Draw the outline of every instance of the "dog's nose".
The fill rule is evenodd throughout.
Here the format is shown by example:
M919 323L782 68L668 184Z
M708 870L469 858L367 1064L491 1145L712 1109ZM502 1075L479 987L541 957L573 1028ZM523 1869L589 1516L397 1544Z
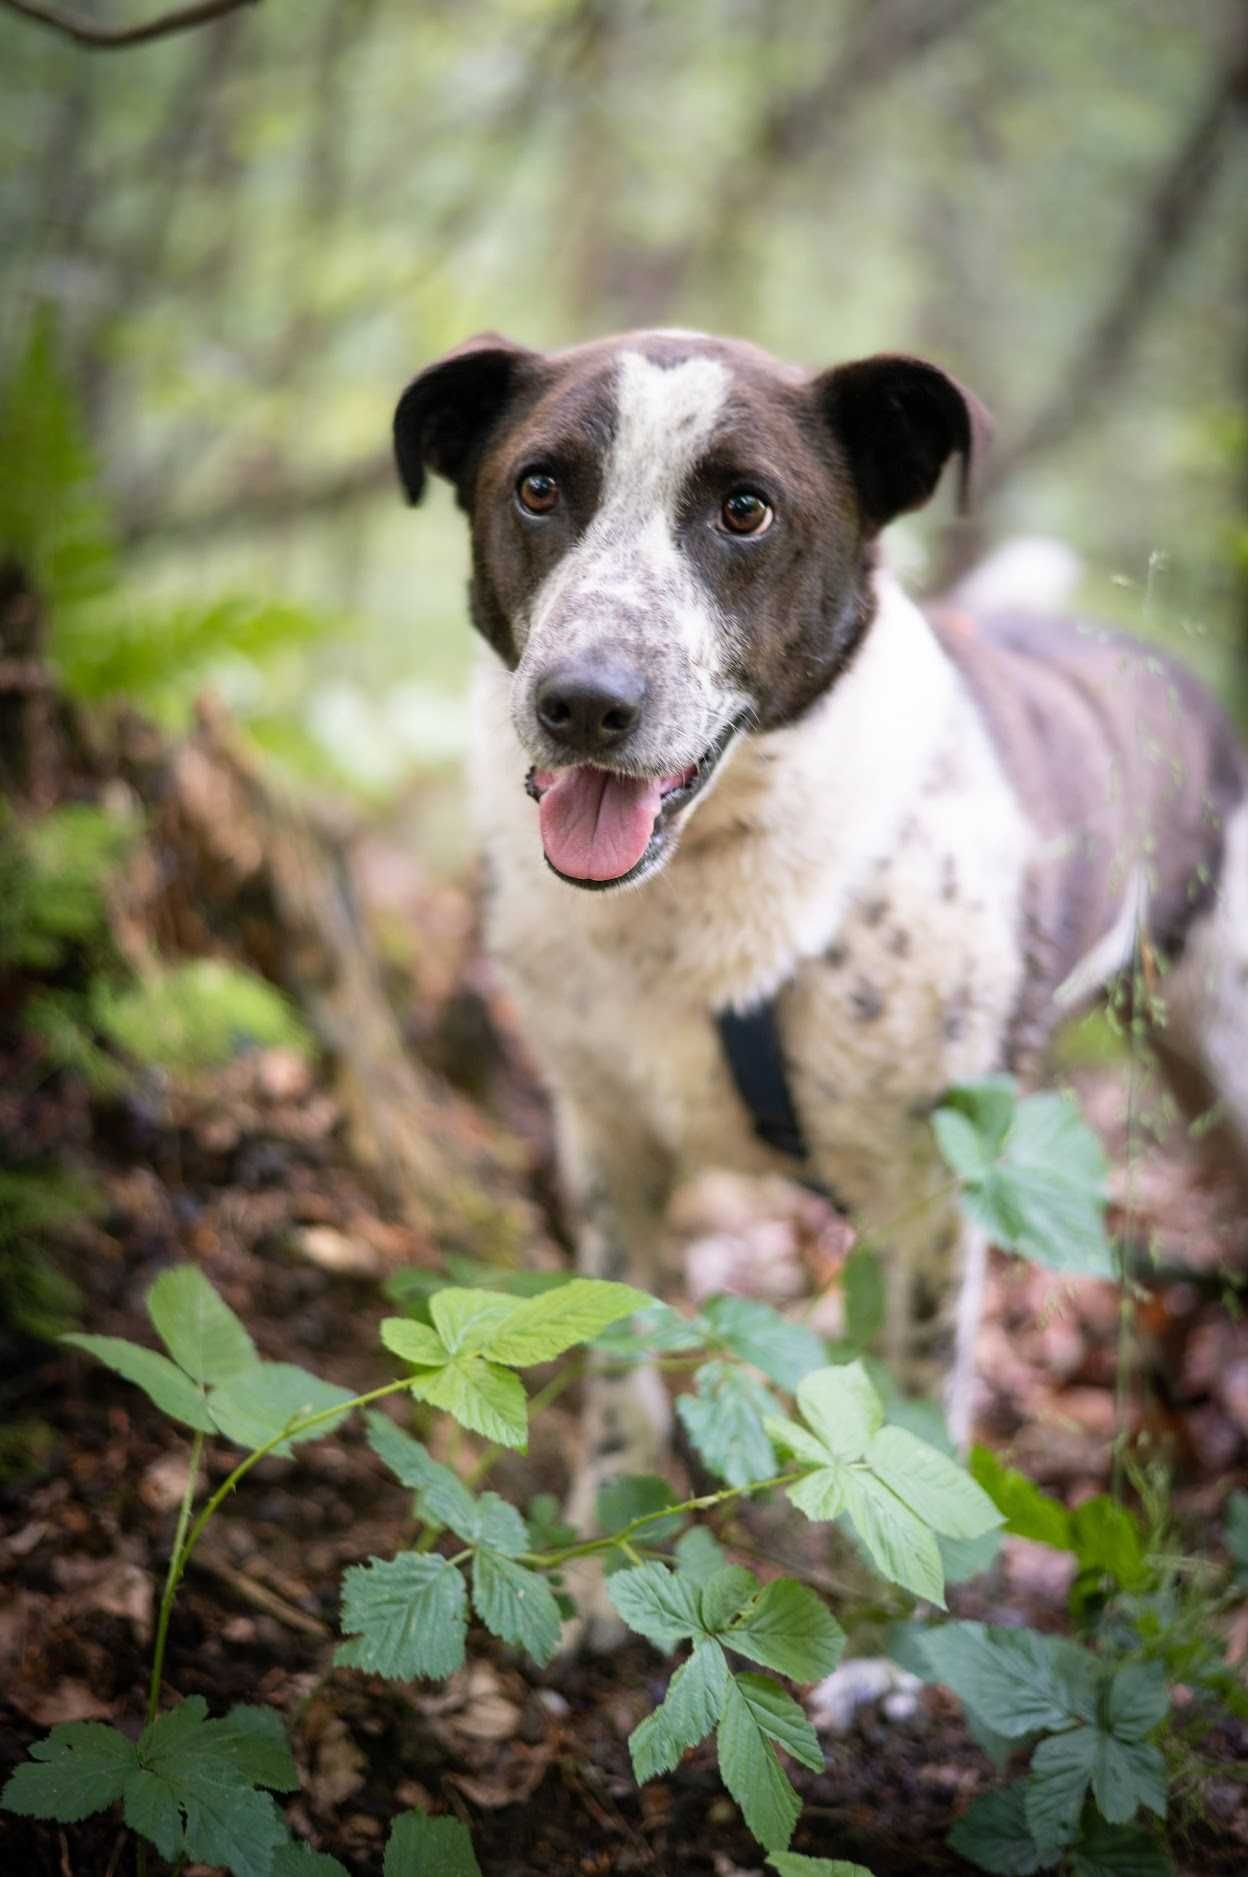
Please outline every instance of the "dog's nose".
M646 691L646 680L639 671L576 660L548 671L537 691L535 703L537 717L544 730L568 751L589 756L615 747L625 739L638 721Z

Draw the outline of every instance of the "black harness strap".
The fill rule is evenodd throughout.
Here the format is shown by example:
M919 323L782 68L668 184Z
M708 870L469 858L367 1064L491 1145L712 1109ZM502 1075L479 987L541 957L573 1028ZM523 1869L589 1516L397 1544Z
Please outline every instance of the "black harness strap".
M776 1001L773 996L743 1014L730 1009L716 1014L715 1019L723 1052L736 1089L751 1116L756 1135L769 1146L803 1162L809 1160L809 1149L791 1093L776 1015Z

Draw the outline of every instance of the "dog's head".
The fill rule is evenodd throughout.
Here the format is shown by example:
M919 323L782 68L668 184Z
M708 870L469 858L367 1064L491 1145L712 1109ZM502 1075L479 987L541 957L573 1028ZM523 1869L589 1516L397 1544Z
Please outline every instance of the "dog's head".
M449 479L470 519L473 555L473 621L511 671L515 730L533 762L529 776L548 864L574 885L600 889L637 882L671 855L680 828L739 733L774 729L796 720L846 668L870 621L875 537L893 517L928 501L951 454L961 457L963 493L988 420L976 400L930 363L885 354L810 376L742 343L667 331L635 334L548 355L490 334L476 337L424 371L404 392L394 420L398 468L410 500L419 501L429 469Z

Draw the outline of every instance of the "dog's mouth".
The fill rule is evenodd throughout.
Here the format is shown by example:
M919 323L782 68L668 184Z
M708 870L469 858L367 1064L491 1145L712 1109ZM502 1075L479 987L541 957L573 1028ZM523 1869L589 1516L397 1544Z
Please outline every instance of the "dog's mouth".
M641 878L659 859L672 821L704 787L742 724L739 718L731 721L696 762L673 774L644 778L589 764L555 770L529 769L525 788L538 805L544 858L553 871L568 882L592 890L621 885Z

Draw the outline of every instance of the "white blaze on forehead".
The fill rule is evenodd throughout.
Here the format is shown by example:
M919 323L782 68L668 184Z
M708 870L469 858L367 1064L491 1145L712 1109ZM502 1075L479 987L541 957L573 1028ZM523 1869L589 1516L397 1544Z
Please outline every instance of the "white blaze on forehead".
M637 353L625 353L618 362L616 432L606 465L602 501L594 527L619 525L623 521L645 523L652 514L660 514L670 526L684 482L704 451L728 394L729 374L722 362L698 356L671 367L660 366Z

